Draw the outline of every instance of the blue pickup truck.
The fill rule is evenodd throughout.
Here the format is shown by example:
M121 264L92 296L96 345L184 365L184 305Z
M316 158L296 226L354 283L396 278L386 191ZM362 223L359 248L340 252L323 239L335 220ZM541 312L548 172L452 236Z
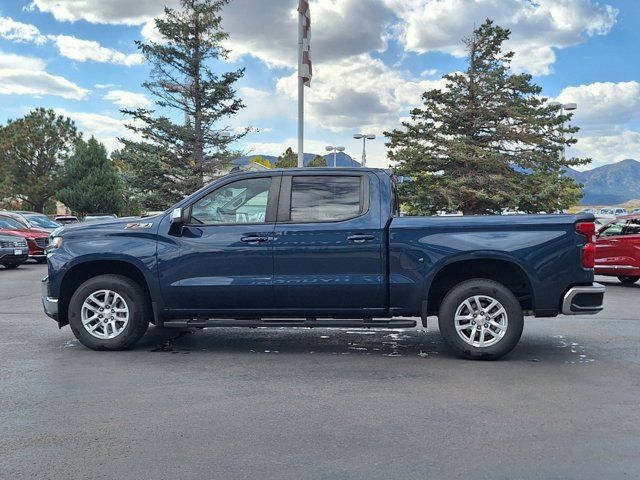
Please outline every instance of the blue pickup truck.
M496 359L511 351L521 337L524 316L550 317L562 314L593 314L603 309L604 286L594 283L595 228L593 215L474 216L470 217L401 217L394 177L384 170L359 168L279 170L231 174L198 191L159 216L66 226L52 233L48 255L48 274L42 284L44 310L62 326L68 324L79 341L93 350L119 350L129 348L144 335L149 323L165 327L312 327L413 328L419 322L426 326L427 316L437 316L441 334L453 351L464 358Z

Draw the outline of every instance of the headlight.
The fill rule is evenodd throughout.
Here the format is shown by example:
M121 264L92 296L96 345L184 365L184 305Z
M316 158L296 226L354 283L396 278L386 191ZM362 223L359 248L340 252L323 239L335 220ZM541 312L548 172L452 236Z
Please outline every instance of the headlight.
M63 237L62 237L56 236L58 237L51 237L49 244L49 248L53 249L56 248L60 248L60 245L61 247L63 241Z

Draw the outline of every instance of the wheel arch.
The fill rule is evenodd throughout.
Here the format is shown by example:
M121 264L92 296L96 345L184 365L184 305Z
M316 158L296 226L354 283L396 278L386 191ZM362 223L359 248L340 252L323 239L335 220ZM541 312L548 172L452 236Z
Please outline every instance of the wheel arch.
M535 309L535 299L531 281L525 270L516 262L508 258L491 257L487 258L463 258L454 260L442 266L435 274L428 288L427 299L428 315L436 315L443 299L447 292L456 285L464 281L476 278L483 278L495 281L507 287L517 298L524 311L531 311Z
M128 278L138 284L144 291L150 307L153 307L153 323L156 323L156 309L153 305L149 282L141 268L133 263L125 260L89 260L89 261L78 263L68 269L61 281L60 286L60 292L58 300L59 310L59 322L60 326L68 324L68 309L71 298L78 287L88 280L97 276L109 274L119 275Z

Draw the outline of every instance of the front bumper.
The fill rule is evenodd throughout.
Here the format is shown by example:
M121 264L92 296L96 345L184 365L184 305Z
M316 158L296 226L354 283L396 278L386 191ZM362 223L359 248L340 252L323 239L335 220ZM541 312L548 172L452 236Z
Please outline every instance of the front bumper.
M592 285L571 287L565 294L563 298L562 309L562 313L566 315L572 315L595 314L603 310L604 294L606 290L604 286L598 283L593 283Z
M15 255L12 251L8 252L0 251L0 264L7 263L23 263L29 258L25 251L25 253L20 255Z
M41 282L42 294L42 301L44 310L46 314L53 319L57 321L58 313L58 298L49 297L48 292L48 276L43 278Z

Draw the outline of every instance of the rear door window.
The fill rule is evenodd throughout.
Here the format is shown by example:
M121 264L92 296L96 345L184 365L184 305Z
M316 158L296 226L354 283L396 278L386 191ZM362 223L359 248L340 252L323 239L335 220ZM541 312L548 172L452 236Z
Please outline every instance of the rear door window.
M363 213L364 207L363 182L361 176L294 176L292 180L291 195L290 220L297 223L324 222L331 222L347 220L358 216Z

